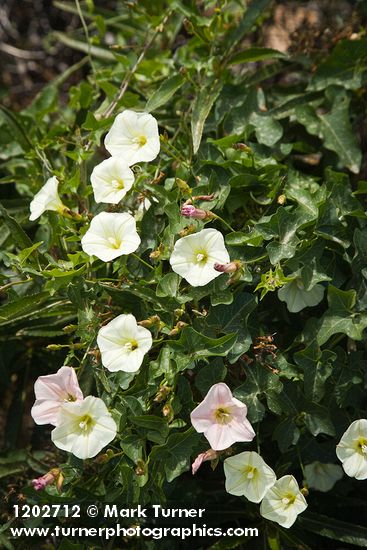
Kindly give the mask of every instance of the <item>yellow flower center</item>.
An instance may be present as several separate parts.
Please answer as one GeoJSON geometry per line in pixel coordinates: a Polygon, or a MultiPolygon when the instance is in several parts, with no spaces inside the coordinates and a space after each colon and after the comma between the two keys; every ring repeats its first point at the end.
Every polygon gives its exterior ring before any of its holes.
{"type": "Polygon", "coordinates": [[[123,346],[125,350],[129,352],[134,350],[137,349],[138,345],[138,344],[136,340],[132,340],[130,341],[125,343],[124,346],[123,346]]]}
{"type": "Polygon", "coordinates": [[[257,472],[257,470],[255,467],[249,466],[245,469],[245,477],[248,479],[253,479],[255,476],[257,472]]]}
{"type": "Polygon", "coordinates": [[[357,446],[357,450],[361,453],[365,455],[367,455],[367,439],[362,437],[358,439],[357,446]]]}
{"type": "Polygon", "coordinates": [[[286,506],[289,506],[294,503],[295,499],[296,499],[296,495],[289,493],[288,493],[281,499],[282,503],[286,506]]]}
{"type": "Polygon", "coordinates": [[[216,421],[220,424],[226,424],[230,423],[232,419],[232,415],[230,409],[225,407],[218,407],[220,408],[216,409],[214,414],[216,421]]]}
{"type": "Polygon", "coordinates": [[[143,146],[147,143],[147,139],[146,136],[142,135],[140,136],[138,136],[132,139],[133,142],[138,144],[141,148],[143,146]]]}
{"type": "Polygon", "coordinates": [[[76,397],[74,395],[68,394],[67,395],[64,400],[66,402],[74,402],[76,401],[76,397]]]}
{"type": "Polygon", "coordinates": [[[93,427],[94,423],[94,421],[90,415],[84,415],[84,416],[80,418],[79,427],[79,428],[85,432],[89,430],[93,427]]]}
{"type": "Polygon", "coordinates": [[[207,260],[207,254],[203,251],[197,251],[195,257],[196,263],[205,264],[207,260]]]}
{"type": "Polygon", "coordinates": [[[120,190],[124,188],[124,183],[122,179],[113,179],[111,182],[112,187],[117,190],[120,190]]]}
{"type": "Polygon", "coordinates": [[[121,243],[122,242],[115,237],[108,237],[108,239],[107,239],[111,246],[111,248],[118,249],[120,247],[121,243]]]}

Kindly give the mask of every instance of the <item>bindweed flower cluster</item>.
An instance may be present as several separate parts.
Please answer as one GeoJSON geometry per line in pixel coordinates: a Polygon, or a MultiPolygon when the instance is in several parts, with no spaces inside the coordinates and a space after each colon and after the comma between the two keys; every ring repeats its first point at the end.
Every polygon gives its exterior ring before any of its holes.
{"type": "MultiPolygon", "coordinates": [[[[36,401],[31,411],[34,421],[38,424],[50,423],[55,427],[51,433],[51,438],[56,447],[69,452],[81,459],[92,458],[97,454],[109,443],[115,438],[117,431],[117,426],[102,399],[91,396],[84,398],[79,386],[75,372],[71,367],[64,366],[55,374],[39,377],[35,384],[36,401]]],[[[45,480],[45,486],[52,482],[49,477],[45,480]]],[[[36,488],[43,488],[40,481],[36,488]]]]}
{"type": "MultiPolygon", "coordinates": [[[[298,514],[305,510],[307,503],[294,477],[289,475],[283,477],[277,480],[275,473],[265,462],[259,454],[253,451],[246,451],[234,456],[229,457],[224,460],[225,486],[228,493],[238,496],[245,496],[250,502],[261,503],[260,512],[263,517],[276,522],[284,527],[289,528],[296,521],[298,514]]],[[[192,412],[190,416],[192,425],[200,433],[204,433],[212,448],[198,455],[192,465],[192,473],[195,474],[204,461],[213,460],[217,457],[218,451],[222,451],[235,443],[252,441],[255,436],[255,432],[247,418],[247,406],[233,396],[228,386],[224,383],[217,383],[212,386],[204,399],[192,412]]]]}
{"type": "MultiPolygon", "coordinates": [[[[138,113],[128,109],[117,115],[110,130],[105,137],[105,147],[112,156],[95,167],[90,176],[96,202],[115,204],[119,203],[133,186],[134,176],[130,166],[138,162],[146,162],[155,159],[160,149],[160,144],[157,121],[153,116],[147,113],[138,113]]],[[[130,213],[113,213],[103,212],[94,217],[89,228],[83,237],[81,242],[83,250],[90,256],[95,256],[105,262],[111,261],[117,257],[135,252],[140,244],[140,238],[136,230],[136,221],[130,213]]]]}
{"type": "Polygon", "coordinates": [[[245,496],[250,502],[261,503],[260,514],[265,518],[275,522],[286,528],[291,527],[296,520],[298,515],[306,509],[307,503],[294,477],[289,475],[284,476],[277,480],[274,471],[269,467],[257,452],[244,452],[224,460],[224,470],[226,478],[226,491],[237,496],[245,496]]]}

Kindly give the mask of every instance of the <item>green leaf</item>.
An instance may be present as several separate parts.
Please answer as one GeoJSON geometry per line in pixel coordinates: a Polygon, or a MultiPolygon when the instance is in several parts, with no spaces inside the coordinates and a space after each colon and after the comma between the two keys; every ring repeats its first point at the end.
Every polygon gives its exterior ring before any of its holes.
{"type": "Polygon", "coordinates": [[[316,403],[312,404],[313,403],[305,405],[304,418],[306,427],[308,428],[311,434],[315,437],[320,434],[324,434],[332,436],[336,435],[335,434],[335,429],[329,415],[330,413],[329,409],[316,403]]]}
{"type": "Polygon", "coordinates": [[[278,446],[281,453],[285,453],[291,446],[296,445],[299,439],[300,435],[300,431],[295,424],[292,418],[288,417],[278,424],[275,429],[273,433],[272,439],[277,441],[278,446]]]}
{"type": "Polygon", "coordinates": [[[342,542],[350,544],[355,546],[367,548],[367,527],[345,522],[339,519],[335,519],[318,513],[306,512],[299,516],[298,521],[300,526],[307,530],[315,533],[319,536],[325,537],[342,542]]]}
{"type": "Polygon", "coordinates": [[[356,301],[356,291],[352,289],[348,291],[344,291],[339,289],[332,285],[328,285],[328,300],[330,311],[331,309],[333,313],[337,313],[342,315],[351,313],[355,305],[356,301]]]}
{"type": "Polygon", "coordinates": [[[0,215],[4,220],[5,224],[7,225],[10,230],[15,242],[19,247],[23,249],[27,249],[33,246],[32,242],[28,236],[22,228],[14,218],[8,214],[6,209],[0,202],[0,215]]]}
{"type": "Polygon", "coordinates": [[[266,114],[262,115],[257,113],[252,113],[250,117],[250,122],[255,128],[255,132],[257,140],[261,143],[269,147],[271,147],[279,141],[283,134],[283,128],[281,124],[270,116],[266,114]]]}
{"type": "Polygon", "coordinates": [[[88,54],[89,52],[91,56],[101,59],[105,61],[115,61],[116,59],[114,54],[110,51],[104,48],[92,45],[90,46],[86,43],[82,41],[75,39],[71,37],[65,33],[57,31],[55,31],[51,34],[59,41],[69,47],[76,50],[88,54]]]}
{"type": "Polygon", "coordinates": [[[185,327],[181,333],[180,339],[175,341],[169,342],[168,345],[171,349],[178,351],[182,351],[195,357],[220,356],[226,356],[237,339],[237,335],[233,333],[229,334],[217,339],[209,338],[190,327],[185,327]]]}
{"type": "Polygon", "coordinates": [[[353,313],[352,310],[356,301],[356,294],[355,290],[343,291],[329,284],[328,295],[329,308],[320,320],[317,337],[317,341],[319,345],[323,345],[332,335],[339,333],[343,333],[355,340],[362,340],[364,330],[367,326],[367,313],[353,313]]]}
{"type": "Polygon", "coordinates": [[[257,365],[247,367],[246,372],[247,377],[245,383],[234,390],[234,396],[244,402],[248,408],[248,417],[251,422],[259,422],[265,417],[265,407],[261,400],[265,397],[271,410],[277,409],[277,395],[282,391],[283,386],[278,377],[265,368],[257,365]]]}
{"type": "Polygon", "coordinates": [[[320,346],[327,342],[332,335],[339,333],[343,333],[350,337],[353,340],[363,340],[363,332],[366,327],[367,329],[367,314],[353,314],[352,316],[346,317],[328,312],[322,317],[317,336],[317,341],[320,346]]]}
{"type": "Polygon", "coordinates": [[[156,293],[158,297],[165,297],[167,296],[172,297],[176,297],[178,292],[180,281],[181,280],[180,276],[175,273],[168,273],[158,282],[156,293]]]}
{"type": "Polygon", "coordinates": [[[168,102],[171,98],[181,87],[185,81],[184,77],[180,73],[167,79],[165,79],[161,85],[147,102],[145,108],[146,112],[151,112],[157,109],[168,102]]]}
{"type": "Polygon", "coordinates": [[[331,110],[327,113],[322,113],[318,112],[310,105],[296,107],[295,112],[298,121],[305,126],[307,130],[311,135],[315,135],[324,141],[324,146],[333,151],[339,156],[341,162],[354,173],[359,173],[362,156],[356,137],[351,125],[349,115],[349,110],[350,98],[344,89],[339,87],[331,87],[326,90],[326,96],[331,103],[331,110]]]}
{"type": "Polygon", "coordinates": [[[251,4],[247,8],[243,17],[239,25],[234,31],[230,33],[230,49],[233,50],[236,45],[251,31],[257,20],[260,16],[267,8],[270,4],[272,0],[252,0],[251,4]]]}
{"type": "Polygon", "coordinates": [[[216,383],[223,381],[225,378],[227,371],[226,367],[225,367],[222,359],[216,359],[208,365],[203,367],[199,370],[195,379],[195,384],[204,397],[208,391],[209,391],[210,387],[216,383]]]}
{"type": "Polygon", "coordinates": [[[139,416],[132,416],[130,419],[132,423],[139,427],[147,430],[147,438],[151,441],[155,442],[162,445],[165,441],[169,431],[169,428],[166,419],[152,415],[141,415],[139,416]]]}
{"type": "Polygon", "coordinates": [[[236,54],[229,59],[228,64],[233,65],[241,63],[261,61],[261,60],[281,58],[287,58],[287,55],[282,52],[269,48],[257,47],[253,47],[236,54]]]}
{"type": "Polygon", "coordinates": [[[320,90],[326,88],[331,85],[339,85],[349,89],[356,90],[361,87],[366,80],[367,41],[365,37],[360,40],[342,40],[338,41],[333,51],[327,59],[318,64],[317,69],[311,80],[308,89],[313,90],[320,90]]]}
{"type": "Polygon", "coordinates": [[[236,295],[230,305],[219,305],[211,307],[206,320],[207,324],[211,331],[217,334],[226,333],[228,332],[237,334],[236,342],[228,354],[228,360],[232,363],[236,361],[238,357],[247,351],[251,344],[251,336],[246,324],[248,317],[255,308],[257,304],[257,300],[255,295],[242,292],[236,295]]]}
{"type": "Polygon", "coordinates": [[[325,381],[331,376],[333,369],[333,362],[336,358],[336,354],[328,350],[321,351],[315,343],[302,351],[294,354],[294,361],[303,369],[304,375],[304,381],[305,395],[308,400],[317,403],[321,401],[325,393],[325,381]]]}
{"type": "Polygon", "coordinates": [[[1,307],[0,308],[0,320],[5,321],[14,320],[27,314],[34,313],[40,310],[40,305],[49,297],[49,293],[46,291],[22,297],[14,302],[11,302],[1,307]]]}
{"type": "Polygon", "coordinates": [[[26,131],[23,128],[17,116],[5,107],[0,105],[0,120],[3,120],[10,130],[16,141],[26,153],[34,147],[28,136],[26,131]]]}
{"type": "Polygon", "coordinates": [[[186,431],[181,433],[176,433],[169,436],[165,445],[157,446],[154,447],[150,455],[150,461],[159,461],[163,464],[166,477],[169,483],[184,472],[190,469],[191,462],[190,458],[193,453],[193,451],[198,445],[201,439],[201,435],[195,432],[193,428],[191,428],[186,431]]]}
{"type": "Polygon", "coordinates": [[[198,151],[201,141],[205,122],[224,84],[219,80],[208,83],[202,87],[194,99],[191,121],[191,128],[193,148],[194,155],[198,151]]]}

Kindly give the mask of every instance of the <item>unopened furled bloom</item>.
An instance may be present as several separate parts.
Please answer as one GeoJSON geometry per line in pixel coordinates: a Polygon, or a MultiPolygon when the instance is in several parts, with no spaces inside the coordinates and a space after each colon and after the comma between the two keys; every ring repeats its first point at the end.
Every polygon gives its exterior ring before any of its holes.
{"type": "Polygon", "coordinates": [[[132,171],[121,158],[111,157],[98,164],[93,170],[91,176],[91,183],[93,188],[95,200],[98,203],[102,202],[104,203],[117,204],[126,194],[131,188],[134,182],[134,175],[132,171]]]}
{"type": "Polygon", "coordinates": [[[49,178],[40,190],[34,197],[30,204],[30,210],[31,214],[29,220],[33,221],[40,217],[44,212],[48,210],[52,211],[63,212],[66,208],[62,202],[58,194],[58,185],[59,183],[57,178],[54,176],[49,178]]]}
{"type": "Polygon", "coordinates": [[[360,419],[351,423],[349,427],[343,435],[339,443],[336,448],[336,452],[338,459],[342,462],[342,466],[346,474],[351,477],[354,477],[358,480],[362,480],[367,479],[367,419],[360,419]]]}
{"type": "Polygon", "coordinates": [[[203,462],[215,460],[218,457],[217,452],[212,449],[208,449],[208,450],[198,455],[192,464],[192,474],[195,475],[201,466],[203,462]]]}
{"type": "Polygon", "coordinates": [[[233,397],[229,387],[224,383],[217,383],[212,386],[204,399],[191,413],[191,422],[196,431],[200,433],[204,433],[210,444],[212,449],[217,451],[225,449],[234,443],[239,442],[249,442],[255,437],[255,433],[251,425],[246,416],[247,412],[247,408],[245,404],[233,397]]]}
{"type": "Polygon", "coordinates": [[[343,477],[343,472],[341,466],[334,464],[327,464],[316,461],[305,466],[305,481],[308,488],[317,490],[321,492],[326,492],[332,489],[336,482],[343,477]]]}
{"type": "Polygon", "coordinates": [[[122,160],[129,166],[136,163],[151,161],[157,157],[160,149],[160,143],[157,120],[151,114],[144,112],[137,112],[130,110],[126,110],[117,115],[108,134],[106,135],[104,143],[106,148],[112,156],[118,157],[122,160]]]}
{"type": "Polygon", "coordinates": [[[102,212],[96,216],[92,220],[89,228],[81,240],[82,248],[87,254],[96,256],[103,261],[108,262],[122,255],[134,252],[140,246],[140,238],[136,230],[136,223],[134,218],[128,213],[114,213],[102,212]]]}
{"type": "Polygon", "coordinates": [[[91,396],[87,396],[81,403],[66,403],[61,407],[59,415],[59,422],[57,426],[51,433],[51,438],[56,447],[69,452],[81,459],[91,458],[98,454],[103,448],[115,438],[117,431],[117,427],[115,422],[102,399],[91,396]]]}
{"type": "Polygon", "coordinates": [[[221,274],[213,268],[215,263],[226,263],[230,260],[229,255],[225,247],[223,235],[215,229],[210,228],[182,238],[175,243],[174,249],[170,258],[170,263],[174,271],[186,279],[189,284],[196,287],[205,285],[221,274]]]}
{"type": "Polygon", "coordinates": [[[228,493],[238,496],[244,496],[251,502],[259,503],[263,498],[269,488],[273,486],[276,480],[276,476],[273,470],[265,462],[259,454],[253,451],[246,451],[228,458],[224,460],[224,469],[226,480],[225,488],[228,493]]]}
{"type": "Polygon", "coordinates": [[[40,376],[35,383],[34,389],[36,400],[31,410],[31,414],[35,422],[40,425],[47,424],[57,425],[59,410],[64,403],[71,402],[79,402],[83,400],[83,395],[78,383],[76,374],[73,368],[66,366],[62,366],[55,374],[40,376]]]}
{"type": "Polygon", "coordinates": [[[38,478],[32,480],[32,484],[35,490],[38,491],[45,489],[47,486],[52,484],[58,479],[61,474],[62,477],[61,470],[58,468],[54,468],[42,476],[38,478]]]}
{"type": "Polygon", "coordinates": [[[232,273],[237,272],[241,265],[242,264],[238,261],[233,261],[225,264],[217,263],[214,264],[214,269],[220,273],[232,273]]]}
{"type": "Polygon", "coordinates": [[[307,307],[312,307],[318,304],[323,298],[325,290],[324,286],[318,283],[308,290],[305,289],[302,279],[299,277],[296,278],[279,289],[277,293],[279,299],[287,304],[287,308],[289,312],[296,313],[307,307]]]}
{"type": "Polygon", "coordinates": [[[299,488],[298,483],[292,475],[285,475],[276,481],[272,487],[266,493],[261,503],[260,510],[260,514],[265,518],[275,522],[284,527],[289,528],[293,525],[297,518],[298,514],[302,513],[307,507],[307,503],[302,493],[299,488]]]}
{"type": "Polygon", "coordinates": [[[210,217],[210,212],[201,209],[189,204],[181,206],[181,211],[180,211],[182,216],[197,219],[203,220],[209,217],[210,217]]]}
{"type": "Polygon", "coordinates": [[[131,314],[121,314],[100,329],[97,338],[97,344],[101,352],[102,360],[102,364],[111,372],[121,371],[130,372],[136,372],[140,367],[146,354],[152,346],[152,336],[149,330],[137,324],[135,317],[131,314]]]}

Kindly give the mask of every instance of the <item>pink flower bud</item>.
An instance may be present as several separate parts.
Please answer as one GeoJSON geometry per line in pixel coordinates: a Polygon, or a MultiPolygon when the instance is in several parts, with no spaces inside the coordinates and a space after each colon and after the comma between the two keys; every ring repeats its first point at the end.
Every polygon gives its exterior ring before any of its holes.
{"type": "Polygon", "coordinates": [[[219,272],[222,273],[232,273],[236,272],[239,268],[240,267],[239,262],[234,261],[225,264],[217,263],[214,264],[214,269],[219,272]]]}
{"type": "Polygon", "coordinates": [[[188,204],[187,205],[183,205],[181,209],[181,214],[182,216],[192,218],[199,219],[203,220],[208,217],[208,213],[205,210],[199,209],[192,205],[188,204]]]}
{"type": "Polygon", "coordinates": [[[32,483],[35,490],[38,491],[45,489],[48,485],[52,484],[58,478],[61,473],[60,469],[56,468],[54,468],[39,478],[33,479],[31,483],[32,483]]]}
{"type": "Polygon", "coordinates": [[[217,452],[212,449],[208,449],[207,451],[198,455],[192,464],[192,473],[194,476],[204,461],[211,461],[217,458],[217,452]]]}

